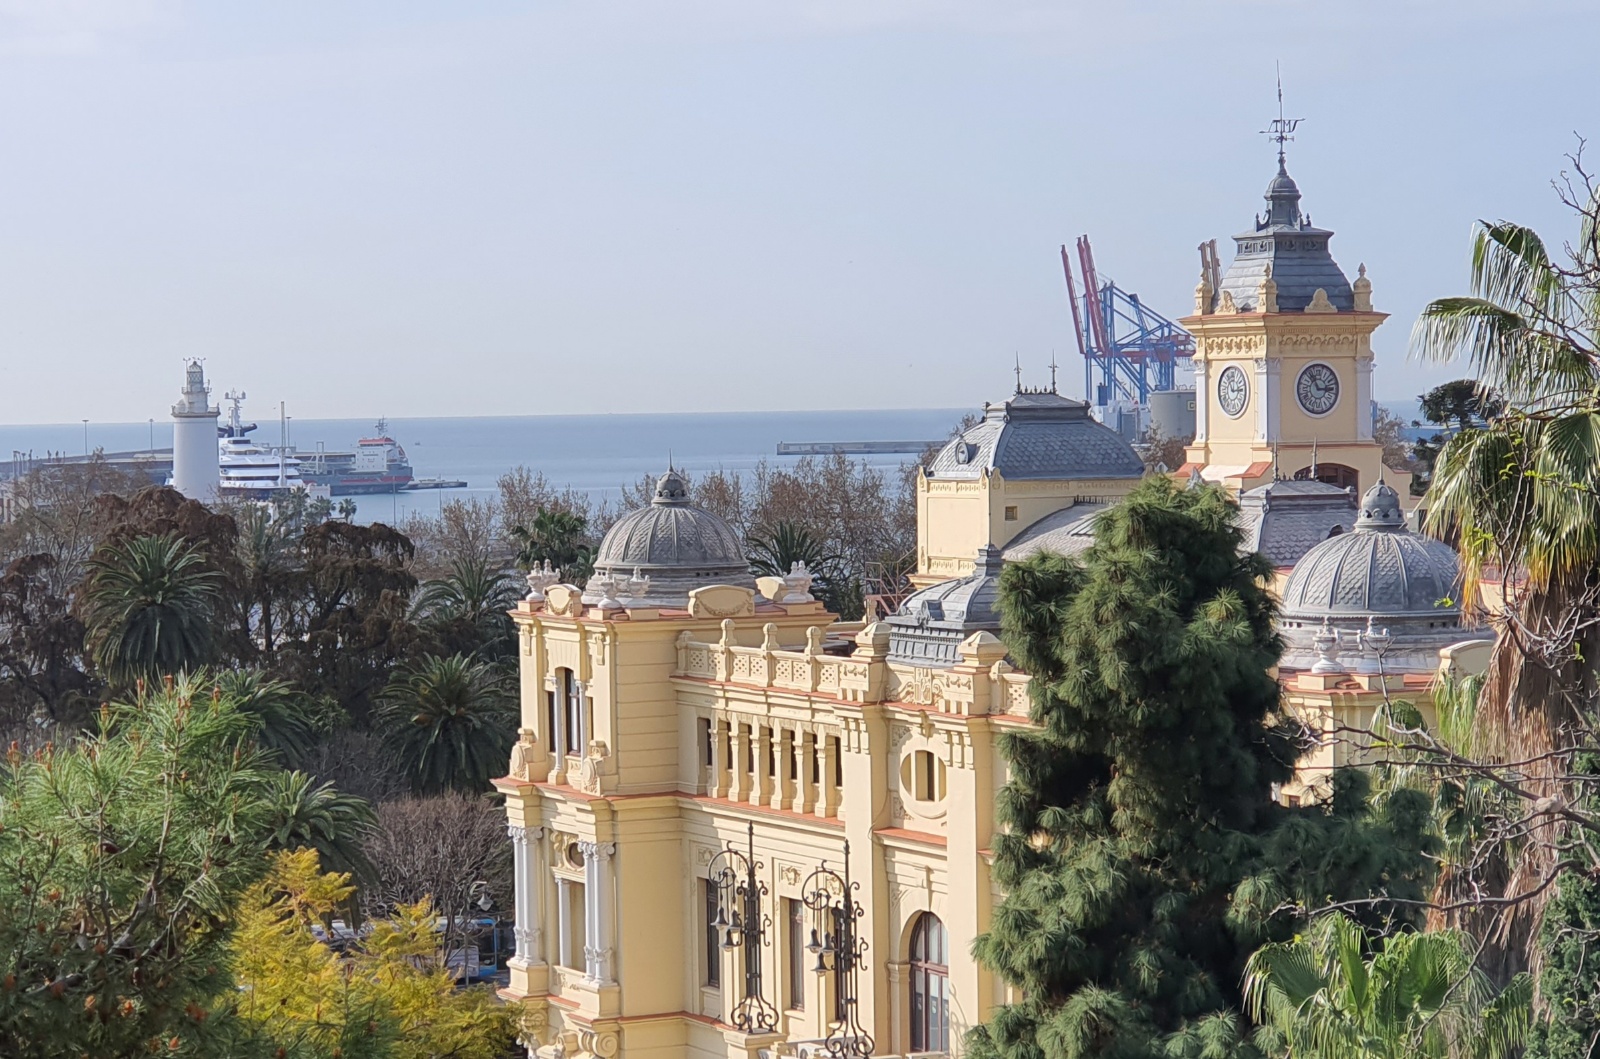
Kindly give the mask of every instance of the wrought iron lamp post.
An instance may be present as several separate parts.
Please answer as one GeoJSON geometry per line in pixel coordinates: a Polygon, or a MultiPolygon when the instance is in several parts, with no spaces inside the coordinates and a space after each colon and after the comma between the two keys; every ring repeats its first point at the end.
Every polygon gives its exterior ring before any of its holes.
{"type": "Polygon", "coordinates": [[[864,910],[854,896],[861,884],[851,881],[849,867],[849,844],[845,841],[842,874],[828,867],[825,860],[807,877],[801,889],[801,900],[815,915],[807,950],[816,957],[815,972],[820,976],[833,973],[835,985],[835,1015],[824,1043],[826,1052],[835,1059],[862,1059],[873,1054],[875,1042],[859,1020],[857,973],[866,967],[865,955],[869,943],[858,935],[857,921],[864,916],[864,910]]]}
{"type": "Polygon", "coordinates": [[[777,1027],[777,1009],[762,994],[762,947],[766,942],[771,920],[763,911],[762,900],[768,893],[767,885],[757,875],[764,865],[754,857],[753,822],[748,825],[747,852],[736,850],[731,842],[712,859],[706,877],[717,893],[717,912],[712,924],[723,938],[722,949],[729,952],[742,951],[743,989],[731,1015],[732,1026],[746,1033],[772,1033],[777,1027]]]}

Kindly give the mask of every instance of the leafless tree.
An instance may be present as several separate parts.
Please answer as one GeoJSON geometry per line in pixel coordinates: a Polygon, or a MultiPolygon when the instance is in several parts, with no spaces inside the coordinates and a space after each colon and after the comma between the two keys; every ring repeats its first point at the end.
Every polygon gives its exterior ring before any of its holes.
{"type": "Polygon", "coordinates": [[[453,952],[469,939],[468,921],[482,914],[484,898],[491,908],[510,909],[513,896],[511,845],[507,840],[505,810],[489,798],[452,794],[426,798],[404,797],[377,804],[378,825],[363,849],[374,868],[375,879],[361,890],[363,915],[376,918],[390,916],[397,905],[429,899],[444,922],[443,950],[453,952]]]}

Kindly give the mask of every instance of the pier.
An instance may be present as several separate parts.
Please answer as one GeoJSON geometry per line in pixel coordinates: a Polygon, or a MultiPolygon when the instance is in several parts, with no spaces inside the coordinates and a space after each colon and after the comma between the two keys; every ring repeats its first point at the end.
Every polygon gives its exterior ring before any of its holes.
{"type": "Polygon", "coordinates": [[[782,456],[828,455],[837,453],[851,455],[892,454],[920,454],[930,447],[941,445],[941,441],[890,440],[886,441],[789,442],[778,442],[775,454],[782,456]]]}

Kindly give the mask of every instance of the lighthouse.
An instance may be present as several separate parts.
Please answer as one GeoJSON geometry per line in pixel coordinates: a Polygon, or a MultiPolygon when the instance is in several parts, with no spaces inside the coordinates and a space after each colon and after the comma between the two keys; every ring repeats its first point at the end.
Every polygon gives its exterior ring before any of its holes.
{"type": "Polygon", "coordinates": [[[193,359],[187,365],[185,383],[178,401],[173,407],[174,428],[172,484],[184,497],[211,504],[218,498],[220,467],[217,423],[221,409],[210,403],[202,363],[193,359]]]}

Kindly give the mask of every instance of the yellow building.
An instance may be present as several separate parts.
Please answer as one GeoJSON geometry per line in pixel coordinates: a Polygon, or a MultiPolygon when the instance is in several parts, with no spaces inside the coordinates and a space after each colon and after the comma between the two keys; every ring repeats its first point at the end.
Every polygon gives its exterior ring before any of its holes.
{"type": "MultiPolygon", "coordinates": [[[[1000,897],[989,875],[995,795],[1007,779],[996,736],[1029,720],[1028,678],[1006,662],[994,603],[1002,564],[1042,551],[1075,554],[1090,543],[1095,516],[1135,487],[1143,467],[1126,442],[1090,418],[1082,401],[1020,389],[943,448],[918,480],[918,590],[881,623],[840,623],[811,597],[806,571],[753,580],[733,530],[689,501],[681,475],[663,474],[651,504],[618,520],[600,545],[595,575],[583,589],[538,571],[513,616],[519,633],[522,723],[503,791],[515,850],[517,947],[506,997],[525,1006],[529,1049],[543,1058],[702,1059],[815,1054],[888,1056],[958,1051],[961,1036],[1010,994],[967,954],[1000,897]]],[[[1191,319],[1204,350],[1201,372],[1211,406],[1185,469],[1238,487],[1250,547],[1271,554],[1284,579],[1286,656],[1281,674],[1289,706],[1328,735],[1288,798],[1315,796],[1315,771],[1345,758],[1339,729],[1396,687],[1425,687],[1440,649],[1464,638],[1459,615],[1426,596],[1455,575],[1447,555],[1406,531],[1395,490],[1272,480],[1270,453],[1322,456],[1376,482],[1381,462],[1366,410],[1371,330],[1383,319],[1330,279],[1296,306],[1245,308],[1225,283],[1220,307],[1191,319]],[[1297,380],[1309,363],[1326,364],[1339,382],[1333,403],[1313,421],[1286,410],[1297,380]],[[1239,413],[1215,410],[1219,374],[1250,365],[1239,413]]],[[[1276,206],[1290,216],[1287,176],[1279,175],[1276,206]]]]}

